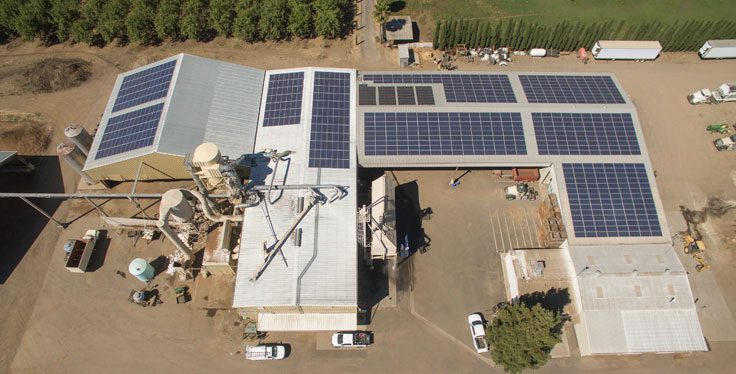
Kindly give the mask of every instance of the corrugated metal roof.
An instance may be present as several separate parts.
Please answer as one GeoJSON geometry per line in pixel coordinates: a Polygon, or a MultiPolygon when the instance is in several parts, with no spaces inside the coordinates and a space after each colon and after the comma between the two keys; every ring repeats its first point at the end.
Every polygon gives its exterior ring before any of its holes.
{"type": "Polygon", "coordinates": [[[319,313],[289,314],[281,313],[277,314],[271,313],[258,313],[258,331],[328,331],[355,330],[357,326],[356,313],[319,313]]]}
{"type": "MultiPolygon", "coordinates": [[[[269,148],[281,151],[292,150],[289,161],[282,161],[276,171],[275,184],[335,184],[347,187],[347,194],[343,199],[313,208],[299,225],[302,230],[301,246],[297,247],[289,240],[282,249],[283,258],[278,254],[257,280],[250,282],[251,277],[263,261],[263,243],[274,244],[279,236],[292,225],[296,217],[296,203],[299,197],[307,196],[305,191],[284,191],[282,195],[274,192],[273,197],[281,196],[275,204],[250,208],[245,211],[233,307],[245,307],[297,305],[330,306],[357,306],[357,220],[356,213],[357,201],[355,139],[355,116],[354,111],[355,95],[354,70],[305,68],[288,70],[305,72],[305,93],[302,105],[301,124],[294,125],[259,127],[255,148],[257,152],[269,148]],[[353,76],[351,83],[351,149],[349,169],[309,168],[308,161],[310,140],[312,89],[314,71],[331,71],[350,72],[353,76]]],[[[262,170],[253,170],[252,177],[260,184],[270,183],[270,174],[276,166],[272,163],[262,170]]],[[[325,189],[324,194],[328,195],[332,192],[325,189]]]]}
{"type": "Polygon", "coordinates": [[[182,156],[190,152],[199,144],[209,141],[218,145],[223,155],[235,157],[245,153],[251,153],[255,138],[260,99],[265,71],[244,66],[184,54],[181,54],[120,74],[117,79],[90,151],[90,155],[85,165],[85,171],[157,152],[182,156]],[[115,116],[148,106],[154,103],[164,103],[164,109],[153,145],[96,160],[94,158],[108,121],[112,116],[112,108],[123,80],[126,76],[174,60],[178,61],[167,97],[138,105],[115,113],[115,116]]]}
{"type": "Polygon", "coordinates": [[[579,339],[585,339],[581,346],[589,347],[590,354],[691,351],[707,350],[699,323],[686,273],[670,244],[657,245],[575,246],[569,248],[577,278],[577,301],[582,309],[579,339]]]}

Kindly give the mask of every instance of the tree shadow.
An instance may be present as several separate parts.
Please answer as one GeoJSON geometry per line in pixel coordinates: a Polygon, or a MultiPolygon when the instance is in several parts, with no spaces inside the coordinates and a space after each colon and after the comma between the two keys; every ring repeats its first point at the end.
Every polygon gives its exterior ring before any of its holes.
{"type": "Polygon", "coordinates": [[[530,308],[539,303],[544,308],[555,312],[561,315],[564,315],[564,307],[571,303],[570,294],[568,288],[556,288],[554,287],[545,292],[538,291],[528,294],[521,295],[519,298],[519,302],[524,304],[530,308]]]}
{"type": "Polygon", "coordinates": [[[389,6],[390,12],[395,13],[400,11],[404,9],[406,5],[406,1],[398,0],[396,1],[391,2],[389,6]]]}

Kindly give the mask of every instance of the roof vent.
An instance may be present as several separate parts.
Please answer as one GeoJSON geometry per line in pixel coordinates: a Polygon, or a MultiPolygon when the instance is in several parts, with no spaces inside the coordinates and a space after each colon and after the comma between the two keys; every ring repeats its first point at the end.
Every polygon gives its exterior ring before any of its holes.
{"type": "Polygon", "coordinates": [[[639,271],[636,269],[635,269],[632,271],[632,275],[636,277],[639,276],[639,271]]]}
{"type": "Polygon", "coordinates": [[[665,269],[664,272],[665,275],[669,275],[671,274],[671,270],[668,268],[669,269],[665,269]]]}

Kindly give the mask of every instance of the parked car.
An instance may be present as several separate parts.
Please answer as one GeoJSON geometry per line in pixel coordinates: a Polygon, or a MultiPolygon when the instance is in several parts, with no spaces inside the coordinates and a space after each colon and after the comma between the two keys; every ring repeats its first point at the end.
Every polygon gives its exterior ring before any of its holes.
{"type": "Polygon", "coordinates": [[[488,352],[488,347],[487,343],[485,339],[485,328],[482,315],[479,313],[473,313],[468,316],[468,321],[472,338],[473,338],[473,344],[477,352],[479,353],[488,352]]]}
{"type": "Polygon", "coordinates": [[[245,351],[245,355],[246,359],[251,360],[280,360],[285,358],[286,354],[286,346],[279,344],[261,344],[263,345],[251,346],[247,346],[245,351]]]}
{"type": "Polygon", "coordinates": [[[331,339],[333,347],[366,347],[372,343],[372,335],[370,332],[360,331],[355,331],[351,332],[338,332],[333,334],[331,339]]]}

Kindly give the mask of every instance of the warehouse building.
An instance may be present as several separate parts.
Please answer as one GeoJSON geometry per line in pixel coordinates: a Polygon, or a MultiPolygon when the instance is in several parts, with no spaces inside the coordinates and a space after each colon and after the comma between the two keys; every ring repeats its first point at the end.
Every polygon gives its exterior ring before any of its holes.
{"type": "Polygon", "coordinates": [[[151,167],[141,168],[142,179],[188,178],[181,165],[184,156],[204,140],[217,144],[225,155],[235,157],[247,153],[266,155],[288,152],[252,168],[250,185],[283,186],[283,190],[264,192],[265,203],[245,210],[241,236],[233,305],[244,316],[256,319],[261,331],[347,330],[356,327],[358,241],[357,168],[388,168],[508,167],[537,169],[539,182],[556,200],[562,225],[555,247],[566,251],[572,298],[581,317],[574,326],[582,355],[706,350],[686,275],[672,248],[671,239],[635,108],[613,75],[590,73],[427,73],[357,72],[351,69],[307,68],[264,71],[181,54],[119,76],[84,170],[99,179],[133,179],[142,162],[151,167]],[[276,256],[266,258],[265,249],[281,245],[276,256]],[[170,72],[153,80],[161,69],[170,72]]]}
{"type": "Polygon", "coordinates": [[[217,143],[223,155],[235,158],[244,153],[251,153],[253,148],[264,75],[263,70],[184,54],[180,54],[119,75],[97,130],[84,170],[92,177],[99,180],[134,180],[140,169],[139,179],[145,180],[190,178],[184,167],[184,156],[204,141],[217,143]]]}

